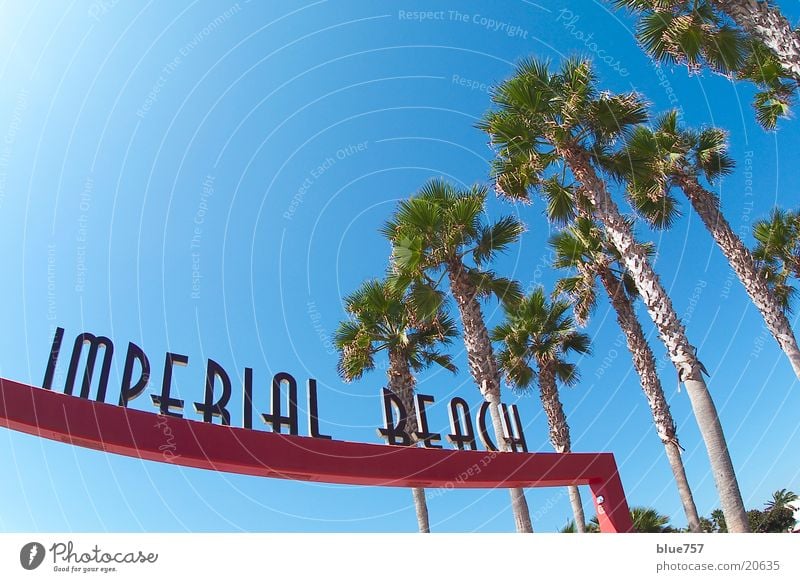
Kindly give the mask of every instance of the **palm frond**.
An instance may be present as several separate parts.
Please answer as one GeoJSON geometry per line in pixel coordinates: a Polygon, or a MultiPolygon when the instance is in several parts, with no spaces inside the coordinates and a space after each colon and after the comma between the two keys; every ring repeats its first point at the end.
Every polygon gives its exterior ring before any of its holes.
{"type": "Polygon", "coordinates": [[[547,202],[547,206],[546,213],[549,221],[554,224],[560,226],[564,226],[576,218],[575,197],[574,189],[570,186],[565,186],[558,177],[554,176],[542,182],[542,190],[547,202]]]}
{"type": "Polygon", "coordinates": [[[488,262],[497,254],[503,252],[512,244],[518,241],[521,235],[524,231],[524,225],[520,220],[513,216],[505,216],[489,225],[481,225],[478,230],[477,240],[477,244],[473,253],[473,257],[477,265],[488,262]]]}
{"type": "Polygon", "coordinates": [[[411,287],[407,300],[416,317],[422,320],[428,320],[433,318],[439,313],[444,302],[444,297],[442,292],[430,285],[424,283],[418,282],[411,287]]]}
{"type": "Polygon", "coordinates": [[[513,305],[520,301],[523,295],[520,285],[517,281],[499,276],[492,271],[483,271],[476,269],[469,269],[467,272],[471,282],[480,297],[485,297],[494,296],[505,305],[513,305]]]}
{"type": "Polygon", "coordinates": [[[592,102],[589,106],[587,117],[587,125],[595,135],[595,139],[600,142],[607,142],[625,135],[634,127],[647,121],[648,117],[646,102],[637,93],[630,93],[615,95],[603,93],[600,98],[592,102]]]}

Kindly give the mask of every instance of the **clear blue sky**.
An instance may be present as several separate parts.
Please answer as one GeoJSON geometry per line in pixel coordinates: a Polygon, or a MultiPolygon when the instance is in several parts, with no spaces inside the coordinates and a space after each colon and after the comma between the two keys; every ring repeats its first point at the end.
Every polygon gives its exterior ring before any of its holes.
{"type": "MultiPolygon", "coordinates": [[[[556,60],[577,53],[594,56],[603,88],[644,92],[657,112],[678,105],[688,123],[728,128],[738,169],[718,189],[733,228],[749,232],[749,223],[776,204],[797,205],[800,180],[796,159],[800,121],[784,122],[776,135],[758,129],[750,109],[751,88],[708,74],[690,77],[684,68],[656,69],[634,44],[630,19],[599,2],[367,2],[121,2],[2,2],[0,10],[0,241],[4,260],[0,300],[0,376],[39,385],[55,325],[66,327],[68,340],[83,329],[112,337],[121,353],[129,340],[145,348],[159,379],[165,350],[189,355],[189,366],[175,372],[176,393],[188,401],[200,399],[206,357],[224,365],[237,387],[245,365],[255,369],[257,407],[266,408],[269,377],[280,370],[319,381],[323,432],[345,440],[379,442],[381,369],[348,386],[338,380],[330,338],[343,315],[342,298],[364,279],[382,275],[390,250],[376,231],[398,201],[435,175],[466,184],[487,181],[488,140],[473,125],[490,104],[487,87],[508,76],[516,59],[531,54],[556,60]],[[421,10],[441,11],[436,20],[416,21],[408,14],[421,10]]],[[[0,429],[0,531],[415,531],[416,523],[408,490],[344,487],[218,474],[111,456],[22,435],[0,429]]],[[[707,368],[747,506],[759,507],[776,488],[800,489],[798,410],[800,390],[791,370],[697,218],[687,212],[670,233],[639,232],[659,245],[657,267],[707,368]]],[[[617,459],[630,504],[655,506],[677,525],[686,524],[666,460],[614,319],[602,301],[588,329],[594,339],[594,354],[579,362],[584,381],[562,394],[576,451],[612,451],[617,459]]],[[[513,522],[505,491],[455,491],[428,499],[434,531],[512,531],[513,522]]],[[[526,285],[552,285],[541,202],[519,208],[492,198],[490,214],[517,213],[530,225],[521,242],[496,267],[526,285]]],[[[717,507],[713,481],[685,391],[677,392],[675,370],[665,361],[660,373],[679,427],[688,475],[703,515],[717,507]]],[[[454,349],[461,374],[431,373],[420,378],[419,390],[438,398],[429,415],[434,430],[447,431],[446,400],[457,394],[479,404],[462,349],[454,349]]],[[[564,490],[538,488],[527,493],[537,531],[555,531],[571,516],[564,490]]],[[[536,394],[518,398],[531,449],[551,451],[536,394]]],[[[123,362],[118,355],[112,369],[110,399],[116,399],[123,362]]],[[[146,395],[132,406],[155,412],[146,395]]],[[[795,4],[780,2],[793,19],[800,15],[795,4]]],[[[500,320],[492,303],[484,310],[493,324],[500,320]]]]}

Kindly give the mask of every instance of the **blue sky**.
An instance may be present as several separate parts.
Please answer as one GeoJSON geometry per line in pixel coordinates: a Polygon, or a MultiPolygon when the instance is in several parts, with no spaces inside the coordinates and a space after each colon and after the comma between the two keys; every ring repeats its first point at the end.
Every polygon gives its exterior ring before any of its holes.
{"type": "MultiPolygon", "coordinates": [[[[488,87],[510,75],[514,61],[530,54],[555,60],[580,53],[594,58],[603,89],[642,91],[656,112],[679,106],[687,123],[727,128],[738,170],[717,186],[730,223],[749,238],[749,224],[776,204],[796,207],[800,175],[794,160],[800,129],[793,119],[771,134],[758,129],[750,109],[751,88],[707,73],[690,77],[684,68],[655,67],[636,46],[630,19],[601,2],[474,2],[207,2],[143,3],[77,0],[70,3],[4,2],[0,5],[0,238],[5,264],[0,296],[0,376],[39,385],[54,328],[62,325],[70,339],[83,330],[110,336],[122,350],[129,340],[145,348],[159,379],[165,350],[189,355],[189,365],[174,374],[175,391],[187,401],[200,400],[206,357],[218,361],[233,378],[235,398],[245,366],[255,368],[257,406],[266,409],[268,381],[279,370],[318,380],[323,432],[345,440],[379,442],[381,369],[348,386],[338,379],[330,339],[343,314],[342,298],[366,278],[383,274],[390,248],[377,232],[396,202],[436,175],[464,184],[487,181],[490,150],[474,124],[489,105],[488,87]],[[423,9],[436,14],[422,22],[412,14],[423,9]]],[[[0,530],[13,531],[415,531],[411,494],[407,490],[324,485],[227,475],[109,456],[2,430],[0,434],[0,530]]],[[[659,245],[657,268],[706,366],[747,506],[759,507],[776,488],[800,489],[797,380],[696,215],[684,215],[669,233],[639,231],[659,245]]],[[[594,339],[594,354],[579,361],[583,381],[562,393],[576,451],[612,451],[616,456],[630,504],[655,506],[677,525],[686,524],[666,460],[613,316],[602,302],[587,329],[594,339]]],[[[514,526],[505,491],[451,491],[428,499],[433,531],[511,531],[514,526]]],[[[490,216],[516,213],[530,225],[520,244],[498,261],[497,270],[524,283],[551,288],[556,276],[547,266],[549,229],[541,205],[516,206],[491,198],[490,216]]],[[[712,478],[688,401],[653,334],[663,382],[679,427],[687,470],[701,514],[718,507],[712,478]]],[[[457,377],[434,371],[420,376],[419,391],[437,397],[428,417],[436,431],[447,431],[446,400],[457,394],[479,404],[462,349],[456,345],[457,377]]],[[[527,493],[537,531],[555,531],[571,516],[566,492],[538,488],[527,493]]],[[[505,399],[519,404],[530,449],[551,451],[537,396],[507,393],[505,399]]],[[[111,372],[110,400],[117,394],[124,359],[117,355],[111,372]]],[[[501,321],[495,303],[484,308],[492,325],[501,321]]],[[[146,395],[132,405],[155,413],[146,395]]],[[[800,12],[784,1],[781,6],[795,20],[800,12]]]]}

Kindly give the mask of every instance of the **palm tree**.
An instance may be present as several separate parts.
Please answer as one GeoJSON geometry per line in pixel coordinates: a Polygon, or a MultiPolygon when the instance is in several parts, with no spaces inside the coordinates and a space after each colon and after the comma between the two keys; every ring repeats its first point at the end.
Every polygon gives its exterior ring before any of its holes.
{"type": "MultiPolygon", "coordinates": [[[[453,372],[457,371],[449,356],[439,351],[439,345],[448,345],[457,334],[453,320],[440,310],[424,320],[411,310],[401,291],[385,282],[369,280],[345,299],[345,307],[350,319],[341,322],[334,336],[334,341],[339,353],[338,371],[341,377],[348,382],[361,378],[365,372],[375,368],[375,355],[384,350],[388,353],[389,367],[387,371],[388,389],[400,399],[407,413],[405,429],[411,443],[416,442],[417,423],[415,413],[414,394],[416,382],[413,373],[435,364],[453,372]]],[[[430,533],[430,528],[424,488],[412,488],[419,529],[423,533],[430,533]]]]}
{"type": "Polygon", "coordinates": [[[778,118],[788,116],[789,109],[795,100],[800,79],[800,37],[771,1],[735,0],[675,0],[668,2],[657,0],[612,0],[615,7],[628,9],[638,17],[637,37],[646,52],[657,61],[668,63],[685,63],[692,72],[704,66],[724,75],[754,82],[761,90],[755,94],[753,103],[758,121],[767,129],[775,128],[778,118]]]}
{"type": "MultiPolygon", "coordinates": [[[[383,228],[383,233],[391,241],[396,272],[393,277],[397,285],[411,288],[410,301],[418,312],[427,313],[436,310],[444,299],[440,286],[445,276],[449,279],[450,291],[456,302],[461,319],[470,372],[489,408],[495,439],[500,450],[507,450],[499,408],[501,399],[499,374],[491,342],[479,301],[483,297],[494,295],[507,302],[515,302],[521,295],[518,284],[486,269],[493,257],[518,240],[524,228],[514,217],[506,216],[488,225],[483,219],[487,189],[477,186],[461,191],[442,180],[435,179],[426,183],[415,197],[400,202],[396,212],[383,228]]],[[[532,532],[528,507],[522,489],[510,489],[517,532],[532,532]]]]}
{"type": "Polygon", "coordinates": [[[650,263],[645,248],[636,241],[629,223],[625,220],[596,169],[610,156],[613,143],[647,118],[644,102],[634,93],[618,95],[597,92],[591,65],[586,61],[568,60],[556,74],[549,72],[549,63],[528,58],[520,63],[514,76],[496,88],[492,99],[500,109],[487,113],[479,126],[489,134],[497,152],[493,168],[499,191],[509,197],[527,200],[529,187],[545,191],[551,205],[564,205],[571,214],[577,202],[579,212],[590,213],[603,227],[610,241],[619,252],[626,270],[631,276],[678,372],[678,380],[684,383],[707,450],[722,505],[731,531],[748,531],[748,524],[739,488],[717,411],[703,377],[704,370],[667,293],[650,263]],[[565,187],[567,169],[576,183],[576,189],[565,187]],[[559,172],[549,179],[544,176],[548,169],[559,172]],[[568,197],[574,189],[578,192],[574,198],[568,197]]]}
{"type": "Polygon", "coordinates": [[[760,274],[752,254],[733,230],[721,211],[719,198],[700,183],[701,175],[710,182],[720,176],[730,172],[734,165],[727,153],[725,132],[715,128],[693,131],[679,127],[677,112],[671,111],[658,119],[653,130],[643,125],[634,128],[626,140],[625,146],[616,157],[614,169],[627,184],[627,191],[633,205],[643,217],[656,227],[669,227],[676,212],[677,203],[673,195],[675,189],[683,192],[738,276],[749,296],[760,312],[768,328],[788,358],[797,377],[800,378],[800,349],[780,300],[772,293],[764,278],[760,274]]]}
{"type": "Polygon", "coordinates": [[[789,278],[800,278],[800,211],[784,211],[776,208],[771,213],[769,219],[758,220],[753,226],[753,234],[757,244],[753,252],[757,267],[760,273],[786,312],[791,312],[791,302],[797,291],[789,282],[789,278]]]}
{"type": "Polygon", "coordinates": [[[566,292],[574,301],[576,318],[579,324],[585,324],[596,303],[596,284],[598,279],[603,287],[615,312],[618,324],[623,332],[652,415],[656,431],[664,447],[678,490],[690,531],[700,532],[700,519],[684,467],[675,424],[657,372],[655,357],[649,345],[633,305],[636,295],[635,285],[621,264],[621,257],[603,238],[599,228],[590,220],[579,217],[572,225],[551,237],[550,244],[555,254],[554,267],[574,270],[577,275],[561,278],[555,290],[566,292]]]}
{"type": "Polygon", "coordinates": [[[656,509],[645,507],[632,507],[630,511],[633,524],[634,531],[638,533],[665,533],[673,530],[669,525],[669,517],[659,514],[656,509]]]}
{"type": "MultiPolygon", "coordinates": [[[[571,354],[589,354],[591,341],[587,335],[576,330],[573,319],[568,313],[570,306],[569,302],[558,300],[548,302],[542,289],[538,288],[518,303],[505,308],[506,321],[493,330],[492,339],[502,344],[498,356],[498,362],[509,383],[521,390],[528,389],[533,381],[537,381],[542,405],[547,417],[551,444],[558,453],[571,453],[571,441],[569,427],[558,392],[557,382],[570,386],[578,382],[579,376],[575,364],[568,362],[567,357],[571,354]]],[[[578,532],[585,532],[585,518],[578,486],[569,486],[568,491],[578,532]]]]}
{"type": "Polygon", "coordinates": [[[786,508],[792,511],[792,512],[797,511],[798,506],[794,503],[800,499],[800,496],[789,490],[783,489],[773,492],[772,498],[765,505],[765,509],[770,512],[780,510],[786,508]]]}

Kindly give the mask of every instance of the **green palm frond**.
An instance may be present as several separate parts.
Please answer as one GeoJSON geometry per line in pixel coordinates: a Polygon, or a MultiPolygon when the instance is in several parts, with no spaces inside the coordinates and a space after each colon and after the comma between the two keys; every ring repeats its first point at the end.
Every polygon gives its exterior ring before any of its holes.
{"type": "MultiPolygon", "coordinates": [[[[441,214],[438,210],[438,204],[434,201],[420,197],[402,200],[398,204],[396,214],[396,221],[416,230],[423,234],[429,234],[435,232],[442,227],[441,220],[441,214]]],[[[430,184],[435,184],[433,180],[430,184]]]]}
{"type": "Polygon", "coordinates": [[[748,43],[746,37],[739,31],[726,25],[718,28],[713,35],[705,34],[703,38],[703,50],[705,58],[711,69],[726,75],[731,75],[743,67],[748,55],[748,43]]]}
{"type": "Polygon", "coordinates": [[[541,86],[545,87],[549,85],[550,77],[550,71],[551,61],[548,59],[538,59],[531,57],[520,59],[516,71],[517,75],[522,76],[533,81],[538,81],[541,86]]]}
{"type": "Polygon", "coordinates": [[[414,198],[411,200],[420,200],[438,205],[447,204],[458,198],[458,193],[452,184],[440,178],[434,178],[425,183],[414,198]]]}
{"type": "Polygon", "coordinates": [[[488,225],[480,225],[477,230],[477,243],[473,253],[473,257],[476,264],[481,264],[490,262],[496,254],[504,252],[512,244],[518,241],[525,228],[523,223],[514,216],[506,216],[488,225]]]}
{"type": "Polygon", "coordinates": [[[765,129],[772,130],[776,128],[779,118],[788,117],[791,106],[793,102],[793,93],[779,89],[769,89],[755,93],[753,104],[757,120],[765,129]]]}
{"type": "Polygon", "coordinates": [[[425,283],[418,282],[411,287],[408,297],[408,301],[413,311],[420,319],[425,320],[434,318],[441,310],[444,303],[444,296],[441,291],[425,283]]]}
{"type": "Polygon", "coordinates": [[[528,390],[536,377],[535,372],[531,366],[527,364],[525,360],[515,355],[508,349],[501,349],[498,353],[497,357],[499,366],[509,384],[519,390],[528,390]]]}
{"type": "Polygon", "coordinates": [[[712,181],[717,177],[731,173],[736,165],[727,152],[727,133],[719,128],[705,128],[697,134],[694,152],[697,167],[703,172],[708,180],[712,181]]]}
{"type": "Polygon", "coordinates": [[[654,196],[654,192],[664,192],[664,188],[644,186],[640,183],[628,188],[628,197],[637,214],[643,218],[653,227],[659,229],[669,229],[681,215],[677,199],[670,194],[664,194],[654,196]]]}
{"type": "MultiPolygon", "coordinates": [[[[577,323],[582,326],[586,325],[596,305],[597,300],[596,277],[593,271],[587,268],[580,268],[577,280],[577,284],[568,295],[572,303],[577,323]]],[[[556,289],[558,289],[562,279],[556,285],[556,289]]]]}
{"type": "Polygon", "coordinates": [[[492,92],[492,100],[497,104],[527,115],[535,115],[549,110],[553,96],[552,85],[552,76],[549,61],[527,58],[521,60],[516,69],[515,75],[503,83],[494,88],[492,92]]]}
{"type": "Polygon", "coordinates": [[[560,101],[561,114],[567,118],[580,119],[582,114],[580,110],[585,108],[598,96],[595,88],[596,76],[589,61],[580,57],[573,57],[565,60],[556,76],[558,90],[556,94],[556,101],[560,101]]]}
{"type": "Polygon", "coordinates": [[[667,50],[677,62],[683,62],[692,70],[699,69],[705,56],[704,51],[705,45],[704,38],[706,32],[702,23],[693,14],[672,15],[669,23],[669,27],[664,31],[662,40],[667,50]]]}
{"type": "Polygon", "coordinates": [[[525,203],[530,203],[529,189],[539,182],[540,178],[537,172],[533,170],[526,160],[498,157],[491,161],[491,175],[495,182],[495,190],[499,196],[514,201],[519,201],[525,203]]]}
{"type": "Polygon", "coordinates": [[[334,343],[341,354],[337,366],[338,372],[343,379],[348,382],[359,379],[366,372],[374,369],[374,363],[371,337],[367,327],[354,321],[343,321],[334,335],[334,343]]]}
{"type": "Polygon", "coordinates": [[[634,127],[648,121],[647,104],[637,93],[630,93],[615,95],[603,93],[600,97],[589,104],[587,114],[587,126],[593,133],[597,141],[604,143],[625,135],[634,127]]]}
{"type": "MultiPolygon", "coordinates": [[[[660,62],[673,63],[677,61],[679,57],[674,50],[668,36],[673,27],[673,22],[676,16],[667,11],[654,10],[645,13],[637,23],[636,35],[646,52],[660,62]]],[[[641,8],[637,10],[648,10],[648,8],[641,8]]]]}
{"type": "Polygon", "coordinates": [[[575,193],[573,187],[564,185],[558,177],[554,176],[542,182],[542,190],[547,203],[546,213],[549,221],[554,224],[560,226],[564,226],[576,218],[576,208],[575,193]]]}
{"type": "Polygon", "coordinates": [[[579,275],[577,276],[566,276],[559,279],[554,286],[552,294],[553,297],[557,297],[562,294],[569,296],[574,296],[579,290],[583,282],[583,277],[579,275]]]}
{"type": "Polygon", "coordinates": [[[563,335],[561,342],[564,353],[589,354],[591,353],[591,341],[589,335],[572,330],[568,330],[563,335]]]}
{"type": "Polygon", "coordinates": [[[415,329],[412,334],[412,341],[421,345],[433,345],[438,342],[443,345],[447,345],[451,344],[453,339],[457,338],[459,334],[455,321],[452,316],[447,313],[444,308],[444,303],[441,308],[434,317],[423,320],[415,320],[414,325],[415,329]]]}
{"type": "Polygon", "coordinates": [[[499,276],[492,271],[483,271],[476,269],[469,269],[468,272],[469,279],[474,286],[479,296],[485,298],[492,296],[496,297],[502,303],[508,305],[513,305],[520,301],[523,294],[519,283],[514,280],[499,276]]]}
{"type": "Polygon", "coordinates": [[[411,353],[409,357],[409,362],[413,371],[417,372],[435,364],[442,368],[456,374],[458,370],[450,355],[434,350],[419,350],[411,353]]]}
{"type": "Polygon", "coordinates": [[[481,225],[481,220],[484,208],[486,194],[484,190],[476,194],[471,192],[466,196],[462,196],[454,200],[447,209],[446,218],[448,222],[449,231],[457,232],[463,240],[470,240],[477,236],[481,225]]]}
{"type": "Polygon", "coordinates": [[[756,243],[753,254],[762,277],[788,313],[792,312],[792,305],[798,289],[790,282],[794,279],[800,279],[800,211],[786,211],[775,208],[768,218],[756,221],[753,226],[753,233],[756,243]]]}
{"type": "Polygon", "coordinates": [[[572,363],[562,362],[558,362],[555,366],[555,373],[557,380],[566,386],[571,387],[576,385],[580,381],[580,376],[576,366],[572,363]]]}
{"type": "Polygon", "coordinates": [[[402,236],[393,241],[392,249],[393,259],[396,264],[407,272],[413,271],[417,269],[424,258],[423,249],[423,238],[415,236],[402,236]]]}
{"type": "Polygon", "coordinates": [[[592,261],[595,248],[590,242],[576,235],[574,227],[560,231],[550,238],[549,243],[554,252],[554,259],[553,266],[557,268],[576,268],[585,263],[592,261]]]}

